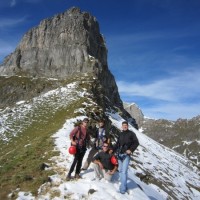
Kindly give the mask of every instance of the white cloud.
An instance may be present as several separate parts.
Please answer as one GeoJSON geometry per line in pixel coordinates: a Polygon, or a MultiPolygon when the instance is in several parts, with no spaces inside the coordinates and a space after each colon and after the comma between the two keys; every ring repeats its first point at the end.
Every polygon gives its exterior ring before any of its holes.
{"type": "Polygon", "coordinates": [[[192,68],[193,69],[188,69],[182,72],[180,68],[180,72],[172,72],[171,77],[159,80],[155,80],[148,84],[142,84],[134,82],[132,82],[118,81],[117,83],[119,90],[120,93],[125,96],[138,96],[154,99],[172,102],[179,102],[179,101],[197,97],[199,97],[200,93],[199,87],[200,83],[200,70],[192,68]]]}
{"type": "Polygon", "coordinates": [[[198,115],[200,115],[200,111],[199,113],[200,107],[200,103],[191,104],[177,103],[172,103],[168,104],[156,105],[149,107],[149,106],[141,108],[145,116],[158,119],[162,118],[163,119],[177,120],[178,118],[189,119],[198,115]]]}
{"type": "Polygon", "coordinates": [[[23,3],[27,3],[34,4],[39,3],[44,0],[9,0],[7,1],[1,2],[0,7],[15,7],[16,5],[25,2],[23,3]]]}
{"type": "Polygon", "coordinates": [[[196,116],[200,114],[200,98],[199,100],[200,92],[199,86],[200,84],[200,69],[196,65],[196,68],[188,68],[187,70],[179,69],[179,71],[175,71],[171,72],[170,77],[158,80],[155,80],[147,84],[142,84],[138,82],[129,82],[121,81],[117,82],[118,87],[121,98],[129,102],[136,102],[141,109],[145,116],[158,119],[161,118],[166,119],[175,120],[179,118],[186,118],[188,119],[196,116]]]}
{"type": "Polygon", "coordinates": [[[1,18],[0,21],[0,29],[2,29],[10,27],[16,26],[21,23],[23,23],[26,19],[26,17],[22,17],[24,18],[13,19],[5,18],[1,18]]]}

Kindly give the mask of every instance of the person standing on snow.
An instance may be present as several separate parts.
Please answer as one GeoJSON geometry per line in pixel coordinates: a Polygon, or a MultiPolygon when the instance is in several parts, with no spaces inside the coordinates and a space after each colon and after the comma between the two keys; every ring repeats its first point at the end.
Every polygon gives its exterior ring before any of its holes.
{"type": "Polygon", "coordinates": [[[122,121],[122,132],[120,133],[116,143],[113,147],[113,151],[117,153],[118,162],[118,166],[120,181],[121,182],[119,190],[121,194],[125,194],[128,188],[127,187],[127,180],[128,168],[131,154],[135,151],[139,144],[138,140],[134,132],[130,131],[128,128],[128,122],[124,121],[123,123],[122,121]]]}
{"type": "Polygon", "coordinates": [[[76,126],[71,132],[70,135],[71,145],[76,146],[76,154],[74,155],[74,159],[69,171],[68,175],[67,176],[67,180],[69,180],[72,178],[71,175],[74,170],[75,166],[76,166],[75,174],[75,178],[81,178],[80,174],[80,170],[82,165],[82,161],[84,156],[87,149],[86,147],[87,143],[88,142],[90,137],[87,131],[87,126],[89,122],[88,118],[84,118],[80,126],[76,126]]]}

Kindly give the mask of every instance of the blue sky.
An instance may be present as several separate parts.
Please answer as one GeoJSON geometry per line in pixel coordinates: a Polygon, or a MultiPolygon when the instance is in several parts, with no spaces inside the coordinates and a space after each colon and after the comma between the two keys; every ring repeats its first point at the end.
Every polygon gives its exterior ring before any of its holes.
{"type": "Polygon", "coordinates": [[[191,118],[200,114],[200,54],[200,0],[1,0],[0,5],[0,62],[2,62],[4,57],[9,54],[14,50],[24,34],[31,28],[38,25],[42,19],[54,16],[56,14],[63,12],[73,6],[78,6],[83,11],[87,11],[96,17],[100,25],[100,29],[105,38],[108,50],[108,64],[111,71],[115,76],[120,94],[122,100],[126,102],[135,102],[142,110],[145,116],[153,118],[161,118],[175,120],[179,118],[191,118]]]}

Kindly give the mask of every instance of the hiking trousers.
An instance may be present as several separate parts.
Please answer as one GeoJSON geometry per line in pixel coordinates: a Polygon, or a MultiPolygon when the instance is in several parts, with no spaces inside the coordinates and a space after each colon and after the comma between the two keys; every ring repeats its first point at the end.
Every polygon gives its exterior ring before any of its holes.
{"type": "Polygon", "coordinates": [[[71,175],[71,174],[74,170],[75,166],[76,166],[75,174],[80,174],[81,167],[82,165],[82,161],[85,154],[86,150],[82,150],[78,149],[76,154],[74,155],[74,159],[69,171],[68,175],[72,176],[71,175]]]}
{"type": "Polygon", "coordinates": [[[103,178],[108,181],[111,181],[113,175],[108,174],[108,172],[112,171],[110,170],[101,169],[99,165],[95,163],[92,163],[92,168],[94,169],[95,177],[96,179],[100,179],[103,178]]]}
{"type": "Polygon", "coordinates": [[[85,162],[83,166],[83,169],[87,169],[92,161],[94,156],[94,155],[98,153],[98,151],[96,147],[92,147],[85,162]]]}
{"type": "Polygon", "coordinates": [[[124,154],[119,154],[120,157],[124,159],[118,159],[118,163],[119,167],[118,166],[120,179],[121,184],[119,189],[120,191],[120,193],[124,194],[126,192],[127,188],[127,180],[128,168],[130,161],[130,155],[124,154]]]}

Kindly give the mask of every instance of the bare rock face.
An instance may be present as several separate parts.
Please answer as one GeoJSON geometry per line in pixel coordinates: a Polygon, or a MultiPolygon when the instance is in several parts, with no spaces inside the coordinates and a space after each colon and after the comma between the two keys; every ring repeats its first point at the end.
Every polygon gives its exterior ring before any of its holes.
{"type": "Polygon", "coordinates": [[[144,119],[144,116],[140,108],[134,103],[127,103],[123,102],[124,108],[131,116],[132,117],[135,119],[139,127],[141,127],[143,123],[144,119]]]}
{"type": "Polygon", "coordinates": [[[107,61],[107,50],[103,36],[100,34],[99,25],[95,17],[86,12],[81,12],[79,8],[74,7],[61,14],[59,14],[50,19],[46,19],[40,22],[39,26],[33,28],[26,33],[14,52],[5,58],[3,63],[0,67],[0,75],[6,75],[11,76],[16,75],[20,75],[28,77],[40,77],[64,79],[69,76],[85,73],[90,73],[97,78],[104,89],[104,94],[110,101],[114,105],[116,105],[123,109],[123,105],[119,95],[117,86],[114,78],[108,68],[107,61]]]}
{"type": "Polygon", "coordinates": [[[103,68],[107,70],[107,51],[104,40],[99,31],[99,26],[96,18],[85,12],[81,12],[79,8],[71,8],[71,9],[61,14],[59,14],[50,19],[46,19],[41,22],[38,27],[33,28],[27,32],[14,52],[10,55],[6,57],[0,68],[0,75],[10,75],[22,74],[27,76],[42,77],[64,78],[75,73],[92,72],[98,74],[103,68]]]}

